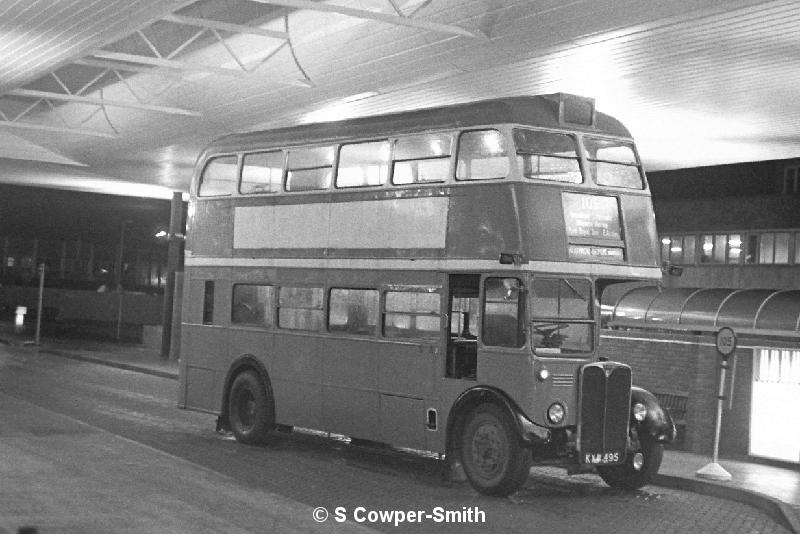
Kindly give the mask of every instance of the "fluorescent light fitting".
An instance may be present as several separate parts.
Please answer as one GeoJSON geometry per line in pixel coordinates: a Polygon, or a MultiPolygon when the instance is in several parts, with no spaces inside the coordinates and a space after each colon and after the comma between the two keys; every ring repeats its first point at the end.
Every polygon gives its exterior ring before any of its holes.
{"type": "Polygon", "coordinates": [[[380,94],[378,91],[368,91],[364,92],[351,95],[342,99],[342,103],[351,103],[369,98],[376,96],[380,94]]]}

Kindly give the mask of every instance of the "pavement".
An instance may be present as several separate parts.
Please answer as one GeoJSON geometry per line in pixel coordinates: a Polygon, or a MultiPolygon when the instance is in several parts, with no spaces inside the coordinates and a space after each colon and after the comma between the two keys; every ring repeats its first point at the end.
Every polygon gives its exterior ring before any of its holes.
{"type": "MultiPolygon", "coordinates": [[[[757,508],[794,534],[800,534],[800,465],[778,465],[763,463],[747,458],[720,458],[719,463],[732,477],[726,482],[697,477],[696,472],[711,462],[711,457],[676,450],[666,450],[660,471],[654,481],[655,485],[693,492],[743,503],[757,508]]],[[[51,355],[99,364],[176,380],[178,376],[178,361],[161,358],[158,349],[148,348],[132,344],[97,341],[43,338],[39,345],[32,344],[29,336],[14,331],[12,326],[0,324],[0,343],[24,347],[28,350],[51,355]]]]}

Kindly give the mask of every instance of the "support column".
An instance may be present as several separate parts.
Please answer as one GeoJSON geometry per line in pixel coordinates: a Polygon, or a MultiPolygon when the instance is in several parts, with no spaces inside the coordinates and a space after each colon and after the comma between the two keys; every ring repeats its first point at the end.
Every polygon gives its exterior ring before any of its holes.
{"type": "Polygon", "coordinates": [[[183,243],[183,211],[182,194],[174,191],[171,203],[170,222],[168,236],[169,242],[168,246],[167,267],[162,316],[162,336],[161,357],[165,359],[170,358],[170,347],[172,343],[173,327],[173,317],[176,283],[176,272],[182,271],[181,258],[181,247],[183,243]]]}

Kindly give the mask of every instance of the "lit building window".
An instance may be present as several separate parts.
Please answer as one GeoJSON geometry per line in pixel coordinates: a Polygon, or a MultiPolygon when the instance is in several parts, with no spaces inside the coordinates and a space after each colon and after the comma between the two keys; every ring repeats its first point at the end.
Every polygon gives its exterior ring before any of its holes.
{"type": "Polygon", "coordinates": [[[794,264],[800,266],[800,231],[786,232],[747,232],[731,234],[673,235],[660,236],[661,262],[674,265],[711,264],[780,265],[794,264]]]}
{"type": "Polygon", "coordinates": [[[792,195],[800,194],[800,166],[790,166],[785,168],[784,173],[783,194],[792,195]]]}
{"type": "Polygon", "coordinates": [[[681,236],[662,236],[661,241],[661,256],[662,262],[668,262],[671,264],[692,264],[696,262],[695,258],[696,236],[692,235],[687,235],[681,236]]]}
{"type": "Polygon", "coordinates": [[[742,255],[742,242],[741,235],[737,234],[733,234],[728,236],[728,263],[739,263],[742,255]]]}
{"type": "Polygon", "coordinates": [[[714,251],[719,241],[713,235],[701,235],[701,249],[700,262],[705,264],[716,263],[724,263],[724,249],[722,254],[714,251]]]}
{"type": "Polygon", "coordinates": [[[795,239],[794,248],[795,252],[794,257],[794,263],[796,264],[800,264],[800,232],[795,233],[795,239]]]}

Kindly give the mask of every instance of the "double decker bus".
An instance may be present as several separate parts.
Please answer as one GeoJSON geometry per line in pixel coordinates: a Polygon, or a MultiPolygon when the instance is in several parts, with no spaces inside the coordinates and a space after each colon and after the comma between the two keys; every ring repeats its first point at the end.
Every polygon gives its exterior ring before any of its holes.
{"type": "Polygon", "coordinates": [[[593,99],[559,94],[499,99],[388,115],[227,136],[211,144],[200,156],[191,188],[183,294],[179,406],[218,415],[218,424],[244,443],[263,443],[277,426],[313,429],[442,455],[481,493],[506,496],[524,484],[532,462],[564,466],[571,472],[597,471],[609,485],[633,489],[646,484],[659,467],[664,444],[675,437],[672,421],[650,393],[633,386],[630,367],[598,356],[600,294],[612,283],[660,279],[656,230],[648,187],[630,133],[616,119],[596,111],[593,99]]]}

